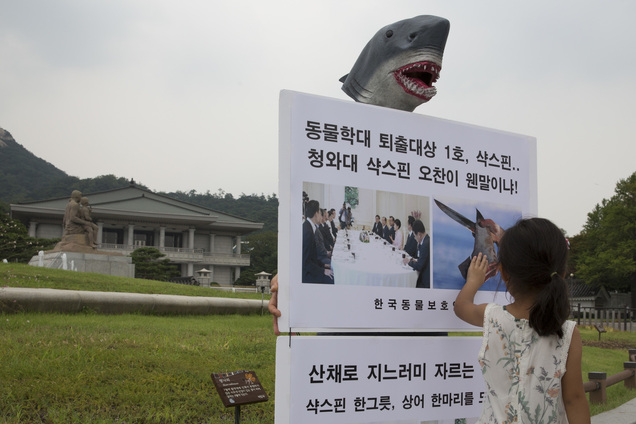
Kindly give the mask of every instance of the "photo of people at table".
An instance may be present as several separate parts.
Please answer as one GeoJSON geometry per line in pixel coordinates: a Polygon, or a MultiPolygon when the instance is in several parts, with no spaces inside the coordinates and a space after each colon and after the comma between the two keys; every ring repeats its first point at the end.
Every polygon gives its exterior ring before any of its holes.
{"type": "Polygon", "coordinates": [[[430,227],[430,198],[384,191],[305,182],[303,186],[302,249],[302,283],[417,288],[431,288],[431,239],[428,232],[430,227]]]}

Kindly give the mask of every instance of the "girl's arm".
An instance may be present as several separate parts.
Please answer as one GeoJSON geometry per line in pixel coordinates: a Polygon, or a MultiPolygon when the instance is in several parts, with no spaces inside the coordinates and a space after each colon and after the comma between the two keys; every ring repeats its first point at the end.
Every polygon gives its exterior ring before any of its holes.
{"type": "Polygon", "coordinates": [[[478,289],[482,286],[485,281],[485,277],[488,266],[488,260],[486,256],[480,253],[473,257],[468,271],[466,283],[458,295],[455,302],[454,309],[456,315],[464,321],[470,324],[481,327],[483,324],[484,315],[487,304],[474,305],[474,298],[478,289]]]}
{"type": "Polygon", "coordinates": [[[568,420],[571,423],[576,423],[589,424],[591,421],[589,407],[583,386],[581,367],[582,347],[581,337],[579,331],[575,328],[573,332],[567,359],[566,364],[566,371],[562,378],[562,394],[568,420]]]}

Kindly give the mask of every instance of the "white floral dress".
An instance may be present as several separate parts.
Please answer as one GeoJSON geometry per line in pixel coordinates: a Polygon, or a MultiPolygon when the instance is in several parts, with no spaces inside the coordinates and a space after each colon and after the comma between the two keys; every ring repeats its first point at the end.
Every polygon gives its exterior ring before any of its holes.
{"type": "Polygon", "coordinates": [[[528,320],[515,318],[500,305],[488,304],[485,311],[483,329],[483,341],[479,356],[479,361],[486,386],[482,415],[477,423],[530,423],[534,424],[567,423],[561,392],[561,379],[564,373],[572,334],[575,326],[574,322],[566,321],[563,326],[564,337],[560,339],[557,335],[540,337],[530,326],[528,320]]]}

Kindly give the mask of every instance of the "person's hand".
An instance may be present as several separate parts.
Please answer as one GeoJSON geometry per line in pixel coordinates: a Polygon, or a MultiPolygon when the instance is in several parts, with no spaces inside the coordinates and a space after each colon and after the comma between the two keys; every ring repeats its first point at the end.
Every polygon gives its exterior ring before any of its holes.
{"type": "Polygon", "coordinates": [[[480,253],[472,258],[467,274],[466,283],[458,294],[454,304],[455,315],[462,320],[472,325],[477,326],[483,325],[485,311],[487,304],[475,304],[474,299],[477,292],[485,281],[486,273],[488,269],[488,259],[486,255],[480,253]]]}
{"type": "Polygon", "coordinates": [[[479,288],[485,282],[486,276],[489,266],[488,260],[487,256],[480,252],[478,255],[473,257],[470,264],[467,275],[467,284],[476,284],[479,288]]]}
{"type": "Polygon", "coordinates": [[[268,309],[270,313],[273,317],[273,329],[276,336],[280,335],[278,324],[278,319],[281,315],[281,311],[277,308],[278,294],[278,275],[276,274],[271,281],[271,285],[270,289],[272,294],[270,300],[268,304],[268,309]]]}
{"type": "Polygon", "coordinates": [[[330,269],[325,269],[324,274],[332,279],[334,278],[333,275],[333,271],[330,269]]]}

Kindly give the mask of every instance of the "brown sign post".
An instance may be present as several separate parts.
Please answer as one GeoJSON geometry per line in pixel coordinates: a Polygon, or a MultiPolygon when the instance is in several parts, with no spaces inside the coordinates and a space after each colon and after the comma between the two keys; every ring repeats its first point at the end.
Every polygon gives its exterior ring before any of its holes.
{"type": "Polygon", "coordinates": [[[260,383],[254,371],[236,371],[227,373],[212,373],[211,376],[215,387],[225,407],[235,407],[235,424],[240,423],[240,405],[267,401],[268,397],[260,383]]]}

